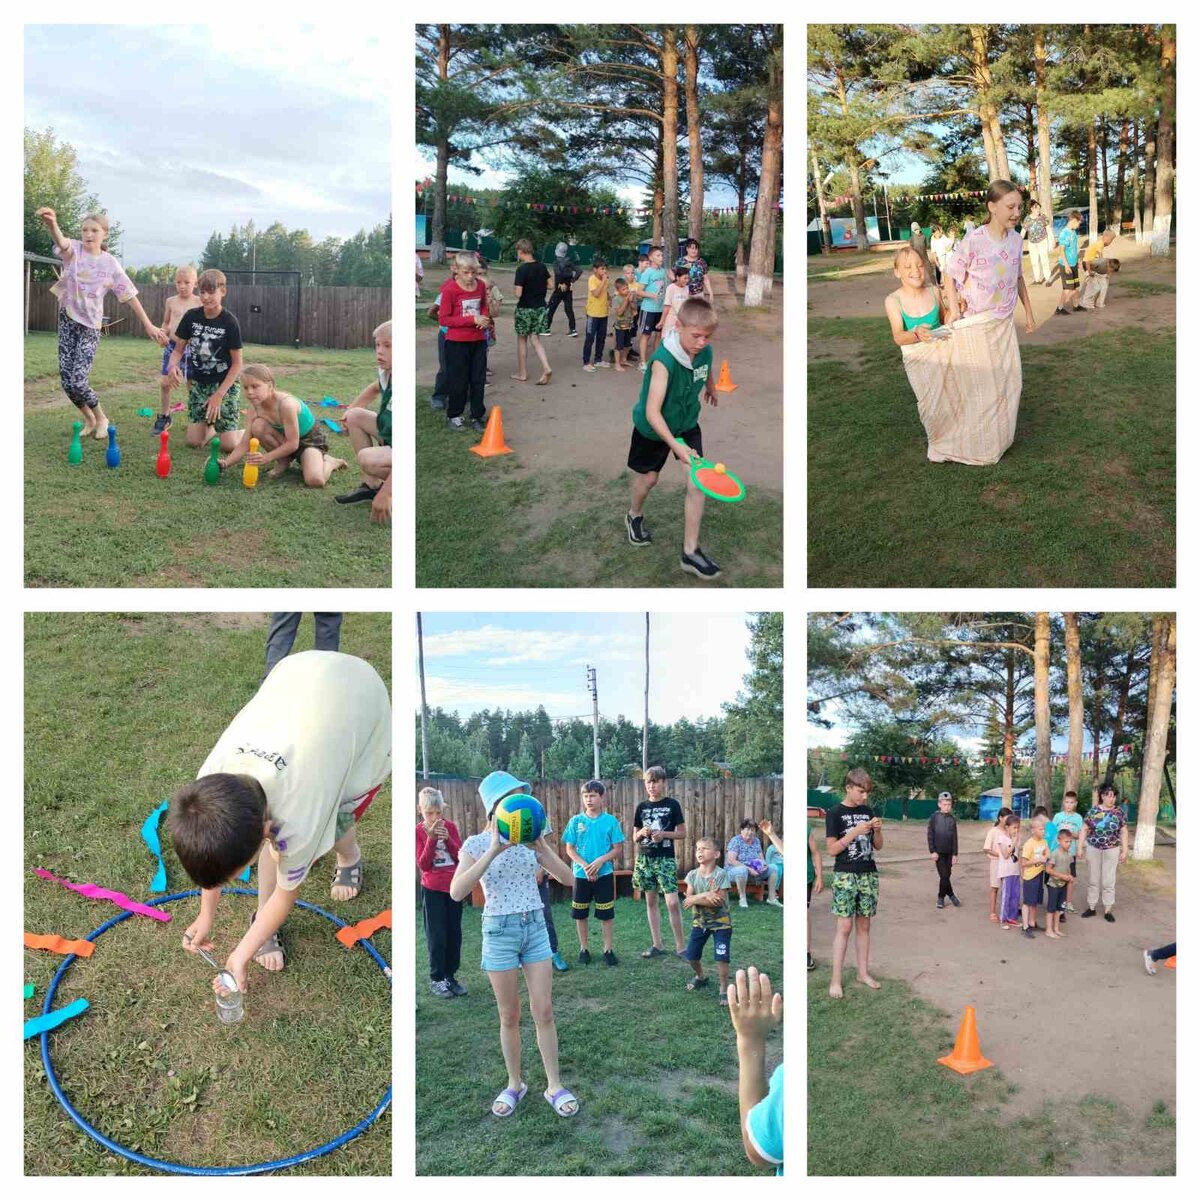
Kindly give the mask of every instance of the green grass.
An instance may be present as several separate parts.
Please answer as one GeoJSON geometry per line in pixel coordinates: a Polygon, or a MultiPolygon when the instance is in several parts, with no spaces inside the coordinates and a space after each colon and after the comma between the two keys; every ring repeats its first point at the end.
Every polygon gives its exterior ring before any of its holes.
{"type": "MultiPolygon", "coordinates": [[[[602,944],[597,921],[591,921],[592,965],[577,966],[578,943],[568,903],[555,903],[554,916],[562,953],[573,964],[569,973],[553,975],[554,1001],[563,1083],[581,1099],[580,1113],[570,1121],[556,1116],[541,1096],[545,1083],[522,983],[523,1067],[530,1090],[512,1118],[503,1121],[489,1115],[491,1102],[505,1084],[497,1014],[488,979],[480,970],[480,913],[466,906],[463,911],[463,968],[458,975],[470,995],[447,1001],[430,995],[425,944],[417,916],[416,1167],[418,1175],[762,1175],[746,1160],[739,1132],[736,1043],[727,1013],[718,1008],[711,946],[706,950],[705,970],[714,980],[703,992],[687,993],[688,966],[672,957],[643,961],[638,955],[649,944],[644,905],[623,896],[617,904],[613,942],[620,966],[604,967],[595,948],[602,944]]],[[[732,967],[757,965],[782,992],[782,911],[754,903],[748,911],[733,907],[732,967]]],[[[768,1042],[768,1075],[782,1055],[781,1037],[768,1042]]]]}
{"type": "MultiPolygon", "coordinates": [[[[88,439],[82,465],[69,467],[66,460],[75,410],[68,404],[46,405],[64,399],[58,385],[55,334],[30,334],[25,343],[25,579],[30,587],[171,586],[387,587],[390,583],[390,536],[388,528],[370,523],[366,505],[337,506],[332,495],[357,485],[358,475],[347,437],[330,432],[331,452],[351,463],[320,490],[306,488],[296,467],[282,481],[263,481],[251,492],[241,486],[239,469],[211,488],[201,480],[206,451],[185,448],[186,412],[173,414],[171,476],[161,481],[153,471],[159,442],[150,435],[152,420],[135,415],[140,407],[159,408],[160,352],[142,339],[103,338],[91,379],[106,412],[118,428],[123,463],[115,472],[105,467],[105,444],[88,439]]],[[[346,404],[375,378],[373,351],[247,346],[246,361],[264,362],[275,370],[281,387],[312,403],[329,394],[346,404]]],[[[183,389],[175,390],[173,403],[184,399],[183,389]]]]}
{"type": "Polygon", "coordinates": [[[1015,441],[999,464],[984,469],[926,462],[926,438],[897,350],[881,320],[809,318],[809,334],[827,346],[840,340],[848,353],[809,357],[809,586],[1173,586],[1175,549],[1175,330],[1125,329],[1058,345],[1022,349],[1024,387],[1015,441]]]}
{"type": "MultiPolygon", "coordinates": [[[[390,1079],[391,990],[376,964],[361,949],[345,950],[322,917],[297,909],[283,927],[288,967],[273,976],[252,965],[244,1021],[231,1029],[216,1023],[207,966],[182,952],[178,938],[199,904],[195,899],[171,903],[169,926],[134,916],[102,935],[93,958],[73,963],[55,995],[56,1008],[84,995],[92,1007],[50,1035],[54,1064],[65,1091],[87,1120],[114,1139],[154,1157],[201,1165],[248,1164],[287,1156],[324,1143],[359,1122],[382,1097],[390,1079]]],[[[231,717],[254,693],[263,668],[265,617],[235,615],[41,614],[26,616],[26,778],[23,887],[25,929],[81,938],[119,911],[31,875],[34,866],[144,899],[155,866],[138,833],[147,814],[195,772],[231,717]]],[[[36,1038],[24,1044],[25,1173],[31,1175],[135,1175],[149,1172],[105,1151],[70,1120],[49,1091],[36,1038]]],[[[332,903],[324,861],[299,896],[354,922],[390,906],[390,784],[358,827],[367,865],[364,892],[352,902],[332,903]]],[[[292,1171],[317,1175],[386,1175],[391,1169],[391,1111],[347,1146],[292,1171]]],[[[346,614],[341,649],[367,658],[389,679],[391,618],[385,614],[346,614]]],[[[233,948],[249,920],[253,898],[224,897],[214,931],[218,959],[233,948]]],[[[60,956],[26,949],[23,970],[38,992],[23,1005],[26,1018],[39,1014],[60,956]]],[[[191,885],[163,836],[169,889],[186,891],[191,885]]],[[[381,954],[391,963],[391,932],[373,938],[381,954]]],[[[305,618],[296,649],[311,646],[311,624],[305,618]]]]}
{"type": "MultiPolygon", "coordinates": [[[[479,460],[466,449],[475,439],[446,431],[444,416],[429,409],[430,388],[417,388],[417,488],[416,507],[417,585],[424,587],[622,587],[711,586],[679,570],[677,549],[682,542],[683,502],[681,490],[651,501],[647,520],[655,540],[650,548],[630,548],[621,524],[629,502],[629,480],[623,463],[534,474],[525,472],[510,456],[479,460]]],[[[701,542],[724,569],[715,587],[782,586],[782,496],[760,488],[744,504],[709,503],[705,509],[701,542]]]]}
{"type": "Polygon", "coordinates": [[[1174,1119],[1166,1103],[1158,1100],[1143,1118],[1108,1097],[1083,1096],[1056,1088],[1036,1111],[1017,1118],[1005,1112],[1006,1103],[1019,1091],[996,1067],[961,1077],[936,1062],[953,1048],[955,1029],[953,1020],[916,996],[904,981],[886,979],[884,989],[873,994],[851,982],[842,1001],[828,999],[829,969],[824,964],[808,977],[808,1170],[810,1175],[997,1175],[1142,1174],[1152,1169],[1174,1175],[1174,1119]]]}
{"type": "Polygon", "coordinates": [[[1173,284],[1169,284],[1137,279],[1129,279],[1122,275],[1114,281],[1121,291],[1132,297],[1142,297],[1163,294],[1176,294],[1176,288],[1173,284]]]}

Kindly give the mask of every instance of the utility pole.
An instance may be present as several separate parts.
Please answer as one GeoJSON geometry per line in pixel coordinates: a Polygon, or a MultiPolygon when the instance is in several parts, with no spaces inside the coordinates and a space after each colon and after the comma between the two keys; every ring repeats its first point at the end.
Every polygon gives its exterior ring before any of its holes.
{"type": "Polygon", "coordinates": [[[648,766],[649,685],[649,645],[650,613],[645,612],[645,621],[644,658],[645,662],[644,681],[644,715],[642,749],[642,768],[644,774],[648,766]]]}
{"type": "Polygon", "coordinates": [[[418,611],[416,618],[417,622],[421,709],[422,778],[428,780],[429,774],[427,732],[427,711],[423,655],[423,640],[421,615],[418,611]]]}
{"type": "Polygon", "coordinates": [[[599,725],[597,677],[595,667],[588,665],[586,669],[588,686],[593,702],[593,740],[594,778],[599,778],[600,770],[599,725]]]}

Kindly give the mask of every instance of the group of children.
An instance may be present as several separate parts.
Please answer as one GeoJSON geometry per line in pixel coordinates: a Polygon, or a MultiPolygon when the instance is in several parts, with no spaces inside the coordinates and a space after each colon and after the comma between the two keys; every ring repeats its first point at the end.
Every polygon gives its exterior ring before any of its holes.
{"type": "MultiPolygon", "coordinates": [[[[592,779],[582,786],[580,811],[571,817],[561,835],[565,861],[547,843],[548,826],[533,844],[519,845],[500,840],[495,808],[506,796],[528,793],[530,784],[497,770],[480,782],[479,795],[487,817],[487,829],[464,840],[453,822],[446,819],[444,796],[431,786],[420,790],[416,843],[432,994],[446,999],[468,993],[455,977],[460,964],[462,903],[478,884],[483,889],[482,962],[497,1003],[508,1082],[492,1103],[493,1116],[510,1118],[528,1091],[521,1074],[519,975],[524,975],[547,1082],[543,1097],[560,1117],[574,1117],[580,1100],[562,1084],[552,1001],[552,969],[567,970],[554,934],[549,893],[550,878],[572,889],[572,912],[579,938],[579,965],[590,965],[589,922],[593,906],[602,931],[603,963],[614,968],[619,962],[612,945],[616,898],[614,865],[625,839],[618,819],[606,811],[606,788],[592,779]]],[[[641,958],[664,957],[658,896],[665,897],[676,955],[693,968],[688,992],[708,985],[701,958],[711,937],[721,987],[720,1006],[728,1009],[738,1034],[742,1131],[748,1157],[763,1166],[782,1162],[782,1067],[767,1084],[764,1061],[766,1036],[782,1018],[782,998],[771,993],[769,980],[752,966],[729,981],[731,930],[728,875],[718,864],[721,852],[717,840],[704,836],[693,843],[697,866],[685,876],[685,898],[679,899],[676,845],[688,836],[681,804],[667,793],[667,771],[653,766],[644,773],[645,798],[635,808],[632,836],[637,851],[632,884],[644,893],[651,943],[641,958]],[[685,947],[681,912],[692,913],[691,935],[685,947]]],[[[765,821],[761,826],[782,855],[782,840],[765,821]]]]}
{"type": "MultiPolygon", "coordinates": [[[[86,434],[105,440],[110,423],[89,380],[103,325],[103,300],[108,291],[132,308],[150,337],[163,347],[159,411],[152,430],[158,436],[172,425],[170,399],[173,389],[187,384],[187,447],[206,450],[215,436],[219,439],[218,464],[223,471],[244,460],[249,465],[270,468],[270,477],[281,476],[295,461],[308,487],[322,488],[345,461],[330,454],[324,425],[301,399],[276,387],[274,374],[266,364],[244,364],[242,336],[237,318],[223,306],[228,284],[221,270],[180,267],[175,274],[175,294],[167,299],[161,326],[154,326],[138,299],[136,287],[107,247],[108,217],[90,213],[82,222],[80,239],[65,238],[52,208],[42,207],[36,213],[50,231],[63,269],[51,290],[59,302],[58,351],[61,385],[82,419],[86,434]],[[242,428],[240,405],[244,398],[250,405],[249,419],[242,428]],[[250,438],[258,439],[259,450],[250,451],[250,438]]],[[[391,321],[373,331],[377,377],[345,409],[346,428],[363,477],[359,487],[335,498],[340,504],[371,501],[371,519],[383,523],[391,518],[391,321]]]]}
{"type": "MultiPolygon", "coordinates": [[[[611,366],[604,355],[610,318],[614,326],[613,368],[626,372],[636,330],[638,369],[644,376],[632,413],[633,430],[626,464],[633,475],[625,528],[630,545],[647,546],[653,541],[644,519],[644,504],[670,457],[676,457],[687,472],[680,568],[706,581],[718,578],[722,568],[698,545],[705,498],[689,477],[693,459],[704,455],[699,420],[701,401],[717,405],[711,340],[719,323],[706,264],[691,239],[667,286],[661,247],[652,247],[610,284],[607,261],[597,256],[588,280],[587,319],[583,351],[583,370],[590,372],[611,366]]],[[[430,402],[434,410],[445,411],[448,429],[485,431],[489,349],[496,341],[496,320],[503,298],[487,278],[487,268],[475,253],[464,251],[453,256],[450,274],[427,313],[438,322],[439,370],[430,402]]],[[[559,262],[554,273],[535,259],[532,242],[523,238],[515,244],[519,263],[514,276],[517,370],[512,379],[527,382],[526,357],[531,349],[543,367],[537,386],[548,386],[553,374],[543,342],[556,304],[547,307],[547,291],[566,297],[577,276],[559,262]]],[[[564,299],[563,304],[575,335],[572,305],[564,299]]],[[[558,246],[561,261],[567,248],[558,246]]]]}

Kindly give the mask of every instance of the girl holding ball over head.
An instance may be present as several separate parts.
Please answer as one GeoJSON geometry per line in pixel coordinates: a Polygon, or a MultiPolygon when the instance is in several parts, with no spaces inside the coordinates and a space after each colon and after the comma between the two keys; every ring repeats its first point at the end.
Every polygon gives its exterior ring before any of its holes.
{"type": "Polygon", "coordinates": [[[482,919],[482,969],[487,973],[496,1001],[500,1022],[500,1042],[508,1077],[506,1086],[494,1099],[491,1112],[502,1119],[512,1116],[528,1088],[521,1075],[521,1047],[519,974],[523,972],[547,1083],[543,1096],[559,1116],[572,1117],[579,1111],[579,1100],[560,1083],[558,1040],[552,1005],[552,954],[537,884],[539,867],[567,888],[574,885],[573,869],[548,847],[544,834],[526,846],[503,841],[497,828],[496,807],[504,797],[528,792],[530,786],[504,771],[494,771],[480,782],[479,795],[488,819],[487,829],[465,840],[460,848],[458,866],[450,885],[451,899],[462,902],[481,883],[485,900],[482,919]]]}

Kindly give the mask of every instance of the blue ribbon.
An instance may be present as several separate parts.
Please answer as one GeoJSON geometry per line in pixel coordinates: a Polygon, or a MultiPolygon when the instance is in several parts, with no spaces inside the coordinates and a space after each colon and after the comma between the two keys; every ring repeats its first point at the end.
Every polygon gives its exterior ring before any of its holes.
{"type": "Polygon", "coordinates": [[[158,867],[148,889],[152,893],[166,892],[167,879],[158,830],[161,815],[169,808],[169,801],[164,800],[148,817],[141,828],[141,836],[143,841],[157,860],[158,867]]]}
{"type": "Polygon", "coordinates": [[[89,1006],[89,1001],[84,998],[78,998],[69,1004],[46,1014],[24,1021],[24,1039],[39,1035],[44,1032],[55,1028],[70,1019],[82,1014],[89,1006]]]}

